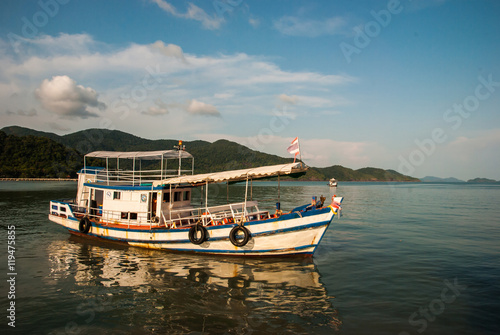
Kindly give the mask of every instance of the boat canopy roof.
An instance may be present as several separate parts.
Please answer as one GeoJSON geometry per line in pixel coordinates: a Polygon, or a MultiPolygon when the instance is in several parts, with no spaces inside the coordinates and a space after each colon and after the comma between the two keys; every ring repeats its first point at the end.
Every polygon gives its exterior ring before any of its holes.
{"type": "Polygon", "coordinates": [[[86,154],[85,157],[108,158],[127,159],[131,159],[152,160],[170,158],[174,159],[179,158],[179,153],[181,158],[194,158],[191,154],[185,151],[171,150],[161,150],[157,151],[139,151],[127,152],[105,151],[97,151],[86,154]]]}
{"type": "Polygon", "coordinates": [[[152,186],[185,184],[196,185],[208,183],[231,182],[244,181],[248,179],[254,179],[263,178],[281,175],[287,175],[305,172],[308,168],[299,163],[290,163],[288,164],[266,166],[244,169],[202,174],[180,176],[166,179],[154,182],[152,186]]]}

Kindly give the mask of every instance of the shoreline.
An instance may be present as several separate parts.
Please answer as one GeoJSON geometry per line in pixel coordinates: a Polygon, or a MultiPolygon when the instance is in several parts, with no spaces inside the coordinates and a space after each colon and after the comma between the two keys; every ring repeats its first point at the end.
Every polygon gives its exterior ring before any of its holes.
{"type": "MultiPolygon", "coordinates": [[[[0,181],[78,181],[78,178],[0,178],[0,181]]],[[[422,181],[396,181],[386,180],[388,181],[380,180],[348,180],[344,181],[338,181],[343,183],[356,182],[379,182],[383,183],[390,182],[414,183],[418,183],[422,181]]],[[[282,182],[321,182],[328,183],[328,180],[303,180],[283,179],[282,182]]],[[[261,180],[263,181],[253,181],[256,182],[265,182],[266,180],[261,180]]],[[[278,181],[277,180],[268,180],[267,181],[278,181]]]]}

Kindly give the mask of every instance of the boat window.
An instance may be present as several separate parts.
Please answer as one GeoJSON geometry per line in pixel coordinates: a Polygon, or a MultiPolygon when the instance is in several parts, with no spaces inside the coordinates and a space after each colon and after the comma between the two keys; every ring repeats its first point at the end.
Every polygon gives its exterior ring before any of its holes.
{"type": "Polygon", "coordinates": [[[60,210],[62,212],[66,212],[66,208],[65,207],[61,207],[60,210]]]}
{"type": "Polygon", "coordinates": [[[121,219],[128,219],[128,213],[126,212],[121,212],[121,219]]]}
{"type": "Polygon", "coordinates": [[[183,200],[186,201],[190,200],[190,191],[184,191],[183,196],[183,200]]]}
{"type": "Polygon", "coordinates": [[[113,195],[113,199],[115,200],[119,200],[121,197],[121,192],[117,192],[115,191],[113,195]]]}
{"type": "Polygon", "coordinates": [[[130,213],[130,220],[137,220],[137,213],[130,213]]]}
{"type": "Polygon", "coordinates": [[[179,192],[175,192],[174,195],[174,202],[181,201],[181,198],[182,192],[178,191],[179,192]]]}
{"type": "Polygon", "coordinates": [[[163,196],[163,202],[170,202],[170,193],[164,193],[163,196]]]}

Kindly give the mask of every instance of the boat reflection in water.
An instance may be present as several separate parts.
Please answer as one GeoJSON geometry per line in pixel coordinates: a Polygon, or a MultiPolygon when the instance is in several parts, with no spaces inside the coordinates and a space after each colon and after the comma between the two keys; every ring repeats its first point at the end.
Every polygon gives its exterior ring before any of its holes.
{"type": "Polygon", "coordinates": [[[48,248],[51,269],[49,280],[69,291],[81,301],[93,301],[95,317],[86,325],[87,318],[81,322],[84,327],[108,327],[110,331],[162,333],[177,332],[232,333],[244,334],[255,333],[312,333],[335,332],[339,330],[340,322],[327,291],[320,281],[320,276],[312,259],[260,259],[226,258],[206,256],[175,254],[123,246],[109,246],[72,236],[68,241],[53,242],[48,248]]]}

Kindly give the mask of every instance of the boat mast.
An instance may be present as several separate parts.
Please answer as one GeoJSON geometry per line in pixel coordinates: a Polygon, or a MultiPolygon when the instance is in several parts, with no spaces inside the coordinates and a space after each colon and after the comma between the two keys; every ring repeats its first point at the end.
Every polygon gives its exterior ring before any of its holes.
{"type": "Polygon", "coordinates": [[[247,214],[246,209],[247,203],[248,191],[248,187],[249,177],[247,173],[246,179],[245,196],[243,212],[243,216],[245,216],[247,214]]]}
{"type": "Polygon", "coordinates": [[[161,168],[160,175],[160,180],[163,180],[163,167],[164,159],[164,155],[162,152],[161,159],[160,170],[161,168]]]}
{"type": "Polygon", "coordinates": [[[179,162],[178,171],[178,176],[182,175],[181,174],[181,152],[179,148],[179,154],[178,152],[179,158],[178,157],[179,162]]]}
{"type": "Polygon", "coordinates": [[[107,156],[106,158],[106,171],[107,185],[109,185],[109,160],[107,156]]]}
{"type": "Polygon", "coordinates": [[[280,175],[278,172],[278,202],[280,202],[280,175]]]}
{"type": "Polygon", "coordinates": [[[178,158],[179,162],[178,171],[178,176],[181,176],[181,155],[182,155],[181,151],[184,150],[185,150],[185,144],[184,146],[182,140],[179,140],[177,146],[173,146],[178,150],[178,158]]]}
{"type": "Polygon", "coordinates": [[[205,211],[208,215],[208,180],[207,178],[205,189],[205,211]]]}
{"type": "Polygon", "coordinates": [[[303,165],[301,155],[300,145],[300,141],[298,141],[299,154],[299,158],[300,162],[301,165],[300,165],[302,169],[302,163],[303,165]]]}

